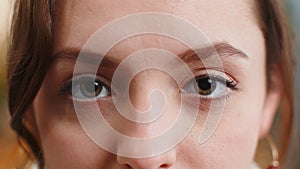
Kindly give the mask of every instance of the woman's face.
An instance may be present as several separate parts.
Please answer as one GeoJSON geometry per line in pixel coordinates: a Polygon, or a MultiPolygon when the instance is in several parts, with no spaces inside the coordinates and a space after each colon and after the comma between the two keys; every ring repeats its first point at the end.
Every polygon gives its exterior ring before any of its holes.
{"type": "MultiPolygon", "coordinates": [[[[54,25],[54,35],[53,60],[40,90],[33,103],[32,110],[37,127],[36,136],[40,141],[48,169],[71,168],[124,168],[145,169],[168,168],[210,168],[249,168],[252,162],[257,140],[265,134],[269,128],[276,105],[270,102],[272,98],[266,89],[266,77],[265,48],[263,36],[257,21],[254,2],[243,0],[233,0],[221,1],[217,0],[203,1],[188,0],[132,1],[116,0],[112,1],[94,0],[74,1],[57,1],[57,7],[54,25]],[[91,75],[96,74],[90,68],[89,63],[82,64],[82,70],[73,76],[73,70],[78,52],[92,35],[100,28],[114,20],[127,15],[141,12],[157,12],[166,13],[183,18],[199,28],[215,48],[219,56],[211,56],[204,63],[195,59],[182,59],[189,67],[196,79],[195,81],[189,80],[182,84],[177,84],[174,78],[169,74],[158,69],[147,69],[136,74],[130,83],[129,90],[129,96],[132,106],[140,111],[151,109],[149,98],[151,91],[158,89],[164,93],[166,105],[162,115],[155,121],[143,124],[131,121],[119,115],[116,106],[112,100],[112,95],[119,93],[110,90],[113,73],[117,66],[126,58],[134,52],[150,48],[162,49],[167,50],[181,58],[188,58],[184,54],[189,48],[178,40],[165,36],[150,34],[143,34],[128,38],[115,45],[105,57],[108,61],[102,63],[102,67],[98,70],[96,80],[91,79],[91,75]],[[96,98],[96,103],[109,125],[116,131],[132,138],[141,138],[148,139],[159,135],[175,124],[179,113],[187,114],[190,109],[197,110],[197,118],[192,128],[183,140],[176,144],[168,151],[142,158],[122,155],[107,151],[88,136],[79,123],[73,103],[80,105],[87,115],[94,110],[90,110],[92,106],[90,98],[96,98]],[[209,114],[222,116],[215,129],[205,142],[199,143],[199,137],[209,114]],[[179,112],[181,103],[189,107],[179,112]],[[73,81],[73,93],[70,85],[73,81]]],[[[140,55],[139,64],[145,66],[164,60],[163,55],[157,61],[147,55],[140,55]]],[[[156,147],[131,147],[128,151],[142,151],[146,149],[156,149],[156,147]]],[[[124,73],[129,75],[135,64],[128,64],[124,73]]],[[[121,100],[117,103],[123,106],[120,111],[126,111],[127,102],[121,100]]],[[[201,51],[199,55],[204,54],[207,47],[197,43],[201,51]]],[[[106,138],[110,134],[99,131],[99,136],[106,138]]],[[[112,140],[113,145],[117,150],[121,144],[116,143],[112,140]]],[[[123,28],[117,27],[116,34],[123,28]]],[[[174,64],[173,70],[180,68],[174,64]]],[[[175,28],[170,27],[170,33],[175,28]]],[[[168,141],[174,137],[167,137],[168,141]]]]}

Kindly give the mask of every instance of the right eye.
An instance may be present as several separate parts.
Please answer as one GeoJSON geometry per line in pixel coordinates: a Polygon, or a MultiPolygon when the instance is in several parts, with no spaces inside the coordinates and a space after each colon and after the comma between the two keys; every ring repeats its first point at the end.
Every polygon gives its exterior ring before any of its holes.
{"type": "Polygon", "coordinates": [[[96,79],[92,77],[85,76],[83,77],[75,78],[67,84],[66,88],[64,90],[70,93],[74,99],[84,100],[97,99],[105,97],[112,95],[111,94],[109,87],[102,82],[97,76],[96,79]]]}

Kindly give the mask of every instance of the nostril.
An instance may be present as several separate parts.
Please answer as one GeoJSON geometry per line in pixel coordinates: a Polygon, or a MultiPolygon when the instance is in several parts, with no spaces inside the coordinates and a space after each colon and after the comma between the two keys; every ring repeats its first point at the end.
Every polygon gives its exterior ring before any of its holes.
{"type": "Polygon", "coordinates": [[[123,165],[122,169],[134,169],[128,164],[123,164],[123,165]]]}
{"type": "Polygon", "coordinates": [[[162,168],[168,168],[171,167],[167,164],[163,164],[159,167],[162,168]]]}
{"type": "MultiPolygon", "coordinates": [[[[133,169],[133,167],[131,165],[127,164],[123,164],[122,169],[133,169]]],[[[166,164],[162,164],[162,166],[161,164],[159,168],[164,169],[171,167],[169,166],[171,165],[166,164]]]]}
{"type": "Polygon", "coordinates": [[[119,167],[123,169],[164,169],[168,169],[175,165],[176,161],[176,151],[177,150],[173,149],[172,150],[162,155],[153,157],[145,158],[130,158],[121,156],[117,156],[117,162],[119,167]]]}

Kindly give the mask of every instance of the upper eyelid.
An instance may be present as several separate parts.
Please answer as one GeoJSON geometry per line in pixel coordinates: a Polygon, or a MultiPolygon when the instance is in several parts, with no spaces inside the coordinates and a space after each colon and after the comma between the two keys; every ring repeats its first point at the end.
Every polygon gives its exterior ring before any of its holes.
{"type": "Polygon", "coordinates": [[[75,78],[71,78],[73,79],[69,80],[69,84],[71,82],[78,81],[82,80],[86,78],[94,78],[94,80],[98,80],[102,83],[108,87],[111,86],[111,82],[102,76],[98,75],[94,76],[96,75],[88,74],[83,74],[75,76],[75,78]]]}
{"type": "Polygon", "coordinates": [[[225,77],[218,75],[214,74],[208,75],[210,74],[203,74],[205,75],[200,75],[195,77],[196,80],[198,80],[198,78],[209,78],[214,80],[218,80],[224,82],[232,81],[230,80],[232,79],[223,78],[225,77]]]}
{"type": "Polygon", "coordinates": [[[186,77],[183,81],[184,82],[181,82],[180,86],[184,86],[186,85],[192,80],[200,76],[207,75],[210,77],[218,77],[222,78],[227,81],[227,80],[231,80],[237,83],[239,82],[234,78],[226,73],[227,72],[223,72],[218,70],[205,69],[201,69],[199,70],[193,70],[193,76],[186,77]]]}

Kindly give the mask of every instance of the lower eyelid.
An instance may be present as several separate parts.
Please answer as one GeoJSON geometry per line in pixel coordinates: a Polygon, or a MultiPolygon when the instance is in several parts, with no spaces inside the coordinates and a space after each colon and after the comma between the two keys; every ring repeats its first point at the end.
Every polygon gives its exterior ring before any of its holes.
{"type": "Polygon", "coordinates": [[[206,112],[208,111],[213,107],[211,106],[215,107],[224,106],[225,103],[230,99],[231,95],[232,94],[225,95],[218,98],[200,98],[194,95],[193,97],[191,94],[188,94],[183,97],[184,99],[184,103],[193,108],[199,109],[201,111],[206,112]]]}
{"type": "MultiPolygon", "coordinates": [[[[218,97],[212,97],[208,95],[209,96],[206,96],[194,93],[189,93],[187,92],[183,89],[181,89],[180,92],[184,95],[191,97],[195,97],[200,99],[201,97],[203,99],[210,98],[208,99],[213,98],[220,98],[218,97]]],[[[230,89],[225,89],[227,90],[223,92],[222,95],[222,96],[230,93],[230,90],[229,92],[230,89]]]]}
{"type": "Polygon", "coordinates": [[[209,97],[193,96],[191,95],[193,94],[188,94],[183,98],[186,98],[184,102],[189,105],[194,106],[201,106],[198,108],[203,109],[208,106],[208,104],[212,106],[217,106],[221,104],[222,105],[232,97],[232,93],[228,93],[219,97],[213,98],[209,97]],[[194,104],[195,99],[196,100],[199,100],[199,104],[198,105],[194,104]]]}
{"type": "Polygon", "coordinates": [[[110,96],[108,96],[99,98],[85,99],[85,100],[72,97],[71,95],[69,99],[70,99],[74,102],[72,103],[79,104],[85,104],[89,105],[96,104],[100,103],[104,101],[109,101],[113,98],[110,96]]]}

